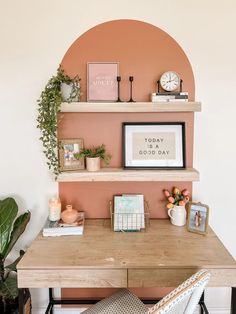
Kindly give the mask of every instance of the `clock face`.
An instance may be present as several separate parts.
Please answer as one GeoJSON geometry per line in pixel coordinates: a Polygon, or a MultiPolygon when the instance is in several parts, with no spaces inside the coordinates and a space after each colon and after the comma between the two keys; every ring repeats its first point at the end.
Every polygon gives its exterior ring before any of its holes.
{"type": "Polygon", "coordinates": [[[176,72],[170,71],[163,73],[160,79],[160,83],[162,88],[167,91],[173,91],[177,89],[179,87],[180,83],[180,79],[179,75],[176,72]]]}

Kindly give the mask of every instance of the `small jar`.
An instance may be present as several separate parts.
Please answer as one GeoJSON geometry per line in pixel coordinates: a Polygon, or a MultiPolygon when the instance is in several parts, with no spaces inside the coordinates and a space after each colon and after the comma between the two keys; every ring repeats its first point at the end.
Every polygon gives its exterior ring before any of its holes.
{"type": "Polygon", "coordinates": [[[59,198],[52,198],[50,199],[49,200],[49,220],[52,221],[56,221],[60,220],[61,212],[61,203],[59,198]]]}
{"type": "Polygon", "coordinates": [[[63,210],[61,214],[61,218],[63,221],[64,222],[70,224],[75,222],[78,218],[79,214],[77,210],[72,208],[72,205],[67,205],[65,210],[63,210]]]}

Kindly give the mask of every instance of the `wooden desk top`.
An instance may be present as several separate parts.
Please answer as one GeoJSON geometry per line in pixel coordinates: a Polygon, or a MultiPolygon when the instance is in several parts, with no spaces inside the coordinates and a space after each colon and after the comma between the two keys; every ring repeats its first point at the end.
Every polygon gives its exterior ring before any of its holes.
{"type": "Polygon", "coordinates": [[[34,241],[18,265],[18,270],[25,269],[82,269],[87,268],[104,269],[151,268],[210,268],[223,269],[231,268],[236,269],[236,262],[210,228],[207,236],[203,236],[198,234],[188,232],[185,227],[177,227],[170,224],[169,220],[151,220],[150,225],[145,232],[132,232],[124,233],[111,231],[110,226],[110,221],[103,219],[87,219],[83,236],[44,237],[40,234],[34,241]]]}

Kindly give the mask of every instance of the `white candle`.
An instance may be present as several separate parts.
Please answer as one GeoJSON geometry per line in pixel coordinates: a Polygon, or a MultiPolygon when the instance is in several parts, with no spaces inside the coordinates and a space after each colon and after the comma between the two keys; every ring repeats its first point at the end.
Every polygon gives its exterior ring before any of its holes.
{"type": "Polygon", "coordinates": [[[61,212],[61,203],[59,198],[52,198],[50,199],[49,200],[49,220],[52,221],[56,221],[60,220],[61,212]]]}

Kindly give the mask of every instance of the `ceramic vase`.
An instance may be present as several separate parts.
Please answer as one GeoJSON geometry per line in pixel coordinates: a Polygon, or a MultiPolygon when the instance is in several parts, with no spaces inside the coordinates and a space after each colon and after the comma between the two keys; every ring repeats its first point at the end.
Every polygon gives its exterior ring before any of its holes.
{"type": "Polygon", "coordinates": [[[174,207],[169,209],[168,211],[168,215],[170,218],[172,224],[178,226],[184,226],[186,223],[186,211],[185,206],[180,206],[174,205],[174,207]]]}
{"type": "Polygon", "coordinates": [[[66,223],[70,224],[75,222],[78,218],[79,214],[77,210],[73,209],[71,205],[67,205],[66,208],[66,210],[62,211],[61,215],[61,219],[62,219],[64,223],[66,223]]]}
{"type": "MultiPolygon", "coordinates": [[[[70,99],[72,91],[73,86],[71,82],[71,84],[64,83],[61,83],[61,93],[63,100],[64,101],[68,101],[70,99]]],[[[79,101],[78,97],[73,97],[75,98],[71,99],[73,101],[79,101]]]]}
{"type": "Polygon", "coordinates": [[[96,157],[92,158],[90,157],[86,157],[86,168],[88,171],[92,171],[92,172],[100,170],[100,157],[96,157]]]}

